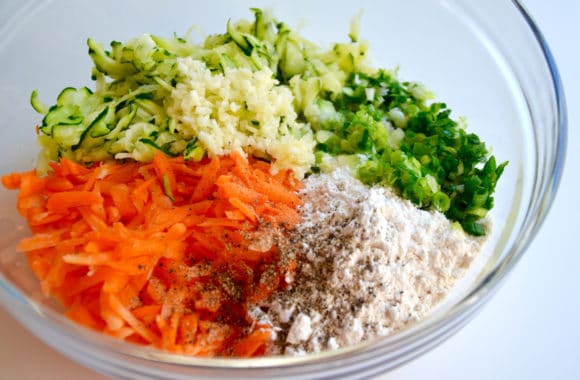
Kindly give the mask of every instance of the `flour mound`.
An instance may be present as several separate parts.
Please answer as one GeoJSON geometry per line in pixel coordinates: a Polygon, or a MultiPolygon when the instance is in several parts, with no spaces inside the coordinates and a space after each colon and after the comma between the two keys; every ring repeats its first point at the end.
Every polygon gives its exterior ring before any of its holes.
{"type": "Polygon", "coordinates": [[[260,308],[253,311],[256,318],[272,325],[277,333],[269,354],[298,355],[341,347],[393,333],[422,318],[447,295],[454,284],[464,273],[483,245],[484,239],[466,235],[462,230],[454,227],[441,213],[417,209],[411,202],[401,199],[389,189],[378,187],[369,188],[354,178],[345,169],[337,169],[333,173],[312,176],[306,180],[303,192],[302,221],[291,238],[289,249],[296,254],[300,262],[293,289],[276,295],[260,308]]]}

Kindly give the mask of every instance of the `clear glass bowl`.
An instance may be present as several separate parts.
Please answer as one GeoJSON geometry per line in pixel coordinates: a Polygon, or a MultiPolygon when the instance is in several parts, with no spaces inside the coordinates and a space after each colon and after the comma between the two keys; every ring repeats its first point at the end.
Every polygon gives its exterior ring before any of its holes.
{"type": "MultiPolygon", "coordinates": [[[[301,357],[282,357],[251,359],[201,359],[170,354],[117,341],[77,326],[62,316],[58,305],[42,297],[36,280],[15,248],[17,241],[27,234],[27,229],[15,210],[16,193],[0,189],[0,299],[5,308],[26,327],[50,345],[76,361],[105,374],[119,378],[168,379],[235,377],[335,378],[341,376],[368,377],[396,367],[426,352],[450,336],[468,321],[490,298],[522,255],[540,227],[556,193],[563,164],[566,140],[566,116],[564,96],[556,66],[541,34],[519,2],[504,0],[478,1],[453,0],[361,1],[320,2],[295,0],[291,2],[254,2],[253,6],[271,7],[279,18],[295,26],[300,24],[302,33],[321,44],[347,40],[349,18],[363,9],[361,36],[370,41],[373,61],[376,66],[391,68],[398,65],[401,79],[422,81],[458,114],[466,117],[470,128],[492,146],[498,159],[511,161],[496,192],[496,206],[492,213],[494,228],[488,247],[447,300],[426,319],[395,335],[335,351],[301,357]]],[[[88,36],[99,41],[124,40],[145,32],[168,36],[175,32],[182,35],[194,24],[207,33],[224,31],[226,20],[252,17],[245,2],[217,0],[211,2],[135,0],[119,2],[114,0],[61,2],[4,0],[0,5],[0,102],[0,173],[31,169],[37,152],[33,128],[40,120],[28,103],[30,91],[38,88],[42,99],[52,100],[64,86],[90,85],[90,64],[85,43],[88,36]]]]}

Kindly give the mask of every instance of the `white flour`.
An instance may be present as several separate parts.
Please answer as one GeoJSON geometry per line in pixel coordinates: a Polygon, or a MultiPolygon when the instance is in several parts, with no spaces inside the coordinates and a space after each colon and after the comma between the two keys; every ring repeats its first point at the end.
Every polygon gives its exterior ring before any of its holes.
{"type": "Polygon", "coordinates": [[[447,294],[456,281],[465,271],[483,244],[483,239],[470,237],[455,227],[441,214],[419,210],[411,203],[396,196],[389,190],[377,187],[368,188],[349,175],[346,170],[339,169],[330,175],[316,175],[306,180],[303,192],[302,222],[298,227],[290,249],[298,254],[300,265],[293,289],[275,296],[268,304],[254,310],[255,317],[272,324],[279,333],[269,353],[302,354],[353,344],[375,337],[390,334],[423,317],[447,294]]]}

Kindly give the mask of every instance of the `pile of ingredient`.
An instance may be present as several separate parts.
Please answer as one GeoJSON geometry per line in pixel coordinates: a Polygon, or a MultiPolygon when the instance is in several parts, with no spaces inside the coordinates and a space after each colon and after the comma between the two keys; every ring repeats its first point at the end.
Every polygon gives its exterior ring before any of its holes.
{"type": "Polygon", "coordinates": [[[158,152],[150,164],[106,162],[87,168],[67,159],[52,164],[50,175],[38,177],[34,171],[2,177],[7,188],[20,189],[17,208],[27,220],[34,235],[21,241],[17,249],[27,253],[28,262],[40,280],[43,292],[57,298],[67,309],[67,316],[84,325],[133,342],[151,344],[171,351],[203,356],[227,355],[250,356],[258,354],[271,334],[246,318],[246,307],[265,299],[288,285],[285,280],[292,275],[296,267],[295,258],[278,249],[276,239],[300,220],[295,207],[301,202],[295,192],[298,185],[286,170],[271,177],[269,164],[233,154],[196,163],[179,158],[169,159],[158,152]]]}
{"type": "Polygon", "coordinates": [[[457,279],[461,277],[484,243],[484,238],[469,237],[450,223],[442,214],[418,209],[411,203],[396,196],[391,190],[380,187],[369,188],[355,179],[345,169],[338,169],[329,175],[315,175],[307,178],[303,191],[302,220],[291,237],[287,252],[295,252],[302,258],[296,275],[299,280],[289,292],[277,294],[254,310],[254,314],[261,324],[279,326],[276,338],[268,348],[269,352],[295,355],[336,348],[391,334],[422,318],[447,295],[457,279]]]}
{"type": "Polygon", "coordinates": [[[398,81],[396,72],[368,66],[368,44],[358,41],[358,21],[351,24],[350,42],[333,44],[328,50],[320,48],[262,10],[252,9],[255,21],[228,22],[225,34],[210,35],[199,45],[178,37],[168,39],[146,34],[124,43],[113,41],[109,50],[89,38],[88,43],[95,88],[65,88],[50,108],[42,104],[36,91],[31,92],[31,105],[44,116],[37,130],[41,150],[36,170],[2,176],[3,186],[20,190],[17,206],[33,233],[19,244],[47,296],[55,297],[66,307],[66,315],[83,325],[127,341],[198,356],[254,356],[266,354],[299,354],[334,348],[389,334],[426,315],[447,293],[482,246],[487,231],[485,217],[493,205],[494,188],[507,163],[498,164],[479,137],[467,132],[464,120],[454,120],[445,104],[432,101],[433,95],[419,83],[398,81]]]}

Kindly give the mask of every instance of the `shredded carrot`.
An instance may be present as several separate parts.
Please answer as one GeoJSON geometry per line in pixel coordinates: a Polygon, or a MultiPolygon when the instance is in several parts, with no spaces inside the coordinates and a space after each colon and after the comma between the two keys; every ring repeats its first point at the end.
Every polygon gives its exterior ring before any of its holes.
{"type": "Polygon", "coordinates": [[[248,313],[249,307],[287,286],[284,279],[296,269],[296,262],[278,249],[265,234],[278,234],[290,230],[300,219],[297,210],[300,200],[296,193],[300,185],[288,171],[271,175],[269,163],[235,154],[192,162],[157,153],[151,163],[103,162],[87,167],[64,158],[58,163],[51,163],[52,172],[42,178],[33,171],[2,176],[2,184],[9,189],[19,189],[17,209],[30,225],[32,235],[20,241],[18,249],[26,253],[29,264],[39,278],[43,291],[61,301],[67,309],[66,315],[78,323],[130,342],[151,345],[167,350],[190,355],[251,357],[262,354],[271,336],[270,326],[257,326],[248,313]]]}
{"type": "Polygon", "coordinates": [[[64,212],[70,208],[84,206],[88,206],[97,204],[101,201],[101,197],[96,193],[85,191],[64,191],[60,192],[54,193],[48,197],[46,206],[48,211],[57,212],[64,212]]]}
{"type": "Polygon", "coordinates": [[[259,351],[264,349],[263,341],[268,339],[270,334],[269,330],[267,328],[263,329],[256,329],[250,334],[244,338],[239,340],[233,345],[232,350],[234,356],[243,357],[250,357],[255,356],[260,353],[259,351]]]}

